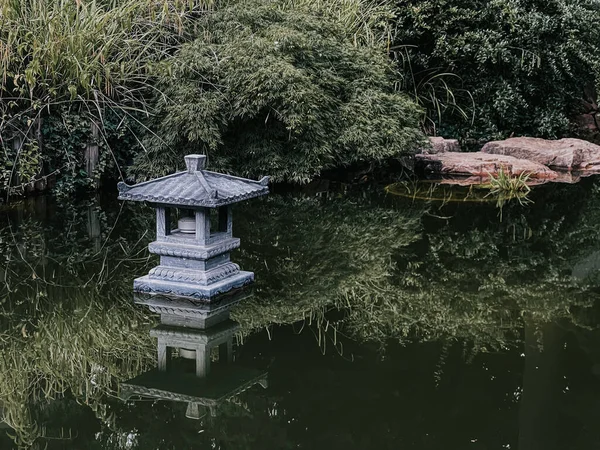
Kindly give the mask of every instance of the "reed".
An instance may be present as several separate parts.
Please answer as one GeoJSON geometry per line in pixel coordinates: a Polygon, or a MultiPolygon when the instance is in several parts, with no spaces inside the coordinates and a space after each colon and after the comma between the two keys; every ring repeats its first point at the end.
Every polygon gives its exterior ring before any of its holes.
{"type": "Polygon", "coordinates": [[[37,300],[37,307],[44,311],[36,320],[21,320],[14,316],[0,333],[0,343],[2,350],[0,361],[0,403],[2,407],[2,418],[12,429],[12,437],[19,448],[30,448],[43,443],[48,439],[64,439],[77,434],[76,430],[60,430],[44,426],[44,421],[39,416],[43,410],[51,408],[67,395],[92,408],[98,417],[105,422],[110,422],[111,417],[106,415],[105,398],[117,395],[117,383],[137,375],[154,364],[154,345],[148,331],[153,322],[144,310],[134,307],[129,295],[105,298],[88,289],[73,289],[61,299],[53,296],[42,301],[37,300]]]}
{"type": "Polygon", "coordinates": [[[496,199],[496,205],[499,210],[499,216],[501,221],[503,216],[503,207],[506,202],[513,199],[517,200],[519,204],[523,206],[533,202],[527,196],[532,191],[527,181],[532,177],[530,173],[523,172],[518,175],[513,175],[506,171],[501,167],[496,175],[490,174],[489,182],[485,186],[490,188],[489,195],[496,199]]]}
{"type": "MultiPolygon", "coordinates": [[[[188,30],[193,16],[198,10],[212,8],[212,0],[0,0],[0,148],[0,190],[20,185],[17,179],[28,184],[42,168],[42,161],[54,158],[42,149],[43,117],[56,114],[60,107],[76,105],[87,126],[99,131],[101,142],[107,142],[107,115],[117,116],[117,124],[131,121],[145,129],[141,120],[153,113],[148,100],[156,90],[153,79],[157,65],[164,65],[182,42],[191,37],[188,30]]],[[[130,134],[137,135],[130,126],[123,126],[130,134]]],[[[59,151],[68,156],[67,149],[59,151]]],[[[67,169],[62,167],[55,172],[67,169]]]]}
{"type": "MultiPolygon", "coordinates": [[[[97,101],[103,98],[110,98],[133,104],[143,102],[140,90],[147,87],[153,64],[165,58],[185,36],[187,12],[197,4],[179,1],[119,0],[102,1],[66,0],[53,1],[41,0],[0,0],[0,86],[5,99],[16,100],[28,99],[37,109],[55,102],[79,100],[97,101]]],[[[209,7],[210,0],[200,6],[209,7]]]]}

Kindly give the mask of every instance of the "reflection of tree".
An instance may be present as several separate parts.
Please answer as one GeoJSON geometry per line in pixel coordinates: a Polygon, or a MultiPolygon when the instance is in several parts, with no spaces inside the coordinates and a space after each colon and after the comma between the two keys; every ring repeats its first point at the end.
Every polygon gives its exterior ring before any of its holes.
{"type": "Polygon", "coordinates": [[[83,291],[65,296],[53,295],[37,304],[38,311],[36,319],[18,323],[17,328],[11,323],[0,335],[3,356],[0,360],[0,402],[4,407],[3,413],[4,419],[14,430],[17,444],[30,445],[39,437],[58,437],[75,431],[69,423],[56,424],[65,414],[54,415],[51,411],[67,392],[78,401],[92,407],[98,416],[109,422],[105,406],[102,399],[116,388],[115,382],[125,377],[134,375],[154,361],[154,348],[147,332],[149,320],[141,310],[134,308],[129,297],[108,299],[83,291]],[[52,424],[51,428],[45,428],[41,425],[49,419],[52,424]]]}
{"type": "Polygon", "coordinates": [[[532,206],[506,205],[501,222],[493,205],[462,206],[456,211],[451,204],[437,211],[424,203],[394,202],[374,195],[360,195],[322,200],[272,198],[263,203],[246,208],[240,215],[248,218],[240,235],[244,239],[242,265],[256,269],[258,284],[256,300],[239,306],[235,318],[248,328],[255,329],[274,323],[288,323],[308,318],[322,318],[322,314],[333,306],[345,311],[345,318],[336,325],[357,339],[384,342],[389,338],[431,340],[441,338],[466,339],[479,349],[503,347],[517,337],[522,326],[521,315],[526,313],[541,323],[564,317],[577,321],[582,307],[589,306],[595,296],[590,278],[585,282],[571,276],[574,263],[600,247],[600,237],[595,230],[600,214],[595,185],[543,188],[532,206]]]}
{"type": "Polygon", "coordinates": [[[32,208],[15,208],[0,217],[0,278],[3,282],[0,286],[0,300],[5,301],[11,299],[22,304],[32,296],[44,296],[47,289],[90,286],[96,290],[114,281],[111,277],[119,276],[120,281],[124,281],[128,270],[140,270],[133,267],[143,265],[147,256],[143,240],[149,229],[149,219],[137,208],[121,209],[115,204],[106,209],[91,201],[59,206],[48,200],[43,206],[48,210],[38,211],[32,208]],[[120,223],[127,223],[127,227],[116,227],[120,223]]]}
{"type": "Polygon", "coordinates": [[[303,319],[322,315],[323,311],[332,307],[340,299],[365,285],[376,286],[389,278],[393,267],[390,260],[393,251],[409,244],[419,238],[421,209],[399,210],[389,207],[381,194],[369,196],[354,196],[330,199],[273,197],[235,212],[244,219],[235,231],[243,239],[242,254],[238,258],[243,267],[250,267],[255,271],[257,280],[254,301],[246,302],[238,307],[235,317],[247,330],[257,329],[276,323],[292,323],[303,319]]]}

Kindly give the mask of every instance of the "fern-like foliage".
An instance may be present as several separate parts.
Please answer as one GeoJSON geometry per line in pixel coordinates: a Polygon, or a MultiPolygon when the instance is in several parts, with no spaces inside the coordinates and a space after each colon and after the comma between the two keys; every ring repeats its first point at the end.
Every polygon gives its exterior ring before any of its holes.
{"type": "Polygon", "coordinates": [[[252,176],[270,174],[275,181],[306,182],[326,169],[363,161],[374,162],[409,154],[419,147],[423,137],[418,129],[420,108],[407,97],[393,90],[391,62],[380,45],[356,45],[353,32],[327,11],[264,0],[233,1],[204,16],[198,23],[198,39],[182,46],[171,65],[164,70],[158,87],[162,94],[156,97],[156,122],[151,128],[156,132],[147,142],[148,152],[138,156],[132,173],[139,179],[171,172],[184,153],[199,152],[208,154],[211,168],[252,176]]]}

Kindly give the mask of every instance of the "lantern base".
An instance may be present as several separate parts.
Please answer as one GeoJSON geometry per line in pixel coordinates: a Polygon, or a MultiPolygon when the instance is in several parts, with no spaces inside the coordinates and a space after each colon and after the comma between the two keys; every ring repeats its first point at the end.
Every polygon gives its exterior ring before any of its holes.
{"type": "Polygon", "coordinates": [[[202,300],[210,302],[212,298],[236,288],[240,288],[254,282],[254,274],[251,272],[241,271],[233,275],[208,285],[202,285],[194,283],[188,283],[152,278],[147,275],[134,280],[134,292],[153,294],[161,294],[202,300]]]}

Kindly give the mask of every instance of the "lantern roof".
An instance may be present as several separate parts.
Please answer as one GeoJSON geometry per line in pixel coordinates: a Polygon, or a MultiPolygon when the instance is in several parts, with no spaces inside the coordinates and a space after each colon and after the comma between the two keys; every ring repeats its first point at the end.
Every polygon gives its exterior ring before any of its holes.
{"type": "Polygon", "coordinates": [[[122,182],[118,184],[120,200],[142,201],[159,204],[165,204],[179,206],[216,207],[231,204],[248,199],[265,195],[269,193],[268,185],[269,177],[264,177],[258,181],[205,170],[206,155],[186,155],[185,159],[187,170],[131,186],[122,182]]]}

